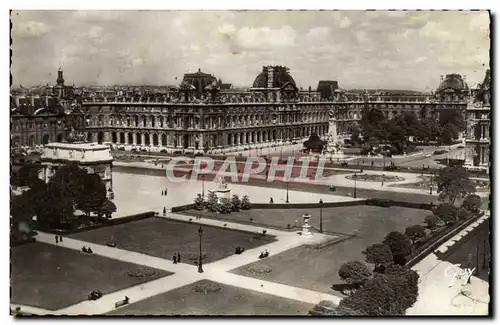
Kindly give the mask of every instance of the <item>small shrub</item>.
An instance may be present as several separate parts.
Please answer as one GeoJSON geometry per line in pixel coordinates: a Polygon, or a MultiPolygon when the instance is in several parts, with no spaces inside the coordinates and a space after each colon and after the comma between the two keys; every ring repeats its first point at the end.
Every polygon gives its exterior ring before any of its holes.
{"type": "Polygon", "coordinates": [[[208,211],[213,212],[219,211],[219,204],[217,195],[213,192],[209,192],[207,199],[206,206],[208,210],[208,211]]]}
{"type": "Polygon", "coordinates": [[[433,215],[426,216],[424,220],[427,225],[427,228],[431,230],[432,231],[437,228],[437,224],[439,220],[437,216],[433,215]]]}
{"type": "Polygon", "coordinates": [[[238,212],[241,208],[241,201],[238,195],[233,195],[231,200],[232,206],[232,211],[238,212]]]}
{"type": "Polygon", "coordinates": [[[221,198],[220,200],[220,204],[217,205],[217,211],[222,214],[227,214],[231,213],[232,209],[232,205],[231,201],[227,198],[221,198]]]}
{"type": "Polygon", "coordinates": [[[473,214],[474,213],[469,210],[464,208],[460,208],[458,211],[458,218],[461,220],[466,220],[470,218],[473,214]]]}
{"type": "Polygon", "coordinates": [[[451,225],[452,224],[457,220],[457,216],[458,210],[456,207],[451,204],[447,203],[442,203],[434,210],[434,214],[442,221],[447,225],[451,225]]]}
{"type": "Polygon", "coordinates": [[[266,265],[256,264],[252,264],[247,267],[247,269],[248,271],[253,274],[267,274],[272,272],[272,268],[266,265]]]}
{"type": "Polygon", "coordinates": [[[419,225],[415,225],[413,226],[407,227],[405,230],[405,235],[409,237],[413,244],[414,244],[423,238],[427,237],[426,236],[425,228],[423,226],[419,225]]]}
{"type": "Polygon", "coordinates": [[[243,210],[247,210],[251,209],[251,204],[248,196],[246,195],[244,196],[243,197],[241,201],[241,209],[243,210]]]}
{"type": "Polygon", "coordinates": [[[464,200],[462,204],[462,208],[472,213],[476,213],[479,212],[481,205],[481,200],[480,196],[473,194],[467,196],[464,200]]]}
{"type": "Polygon", "coordinates": [[[194,209],[199,211],[203,210],[204,206],[205,203],[203,198],[201,194],[198,194],[194,201],[194,209]]]}
{"type": "Polygon", "coordinates": [[[365,264],[359,261],[352,261],[346,263],[342,265],[338,272],[340,278],[344,281],[350,284],[357,283],[363,283],[371,277],[372,273],[365,264]]]}

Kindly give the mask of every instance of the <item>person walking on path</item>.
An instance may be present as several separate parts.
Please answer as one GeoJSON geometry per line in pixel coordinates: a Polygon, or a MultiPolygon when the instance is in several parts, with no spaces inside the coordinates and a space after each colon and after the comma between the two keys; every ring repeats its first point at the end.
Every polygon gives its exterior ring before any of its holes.
{"type": "Polygon", "coordinates": [[[63,241],[63,239],[62,235],[59,235],[59,240],[62,244],[63,241]]]}
{"type": "Polygon", "coordinates": [[[165,194],[165,196],[167,196],[168,190],[166,187],[164,192],[165,194]]]}
{"type": "Polygon", "coordinates": [[[164,191],[162,189],[161,195],[164,196],[164,191]]]}
{"type": "Polygon", "coordinates": [[[177,262],[180,263],[181,263],[181,256],[179,252],[177,254],[177,262]]]}
{"type": "Polygon", "coordinates": [[[58,235],[55,235],[55,240],[57,245],[59,242],[58,238],[59,239],[58,235]]]}
{"type": "Polygon", "coordinates": [[[163,210],[163,216],[166,216],[166,207],[164,207],[163,210]]]}
{"type": "Polygon", "coordinates": [[[177,264],[177,256],[175,253],[173,256],[173,263],[176,264],[177,264]]]}

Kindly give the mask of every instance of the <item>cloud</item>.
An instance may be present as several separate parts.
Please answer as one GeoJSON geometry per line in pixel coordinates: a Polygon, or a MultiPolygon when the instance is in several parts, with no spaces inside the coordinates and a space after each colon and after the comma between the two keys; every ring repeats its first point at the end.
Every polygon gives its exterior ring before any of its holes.
{"type": "Polygon", "coordinates": [[[348,28],[350,27],[352,23],[350,19],[347,17],[345,17],[340,21],[339,26],[339,27],[343,29],[348,28]]]}
{"type": "Polygon", "coordinates": [[[49,32],[51,28],[43,22],[35,21],[29,21],[25,22],[18,23],[13,25],[13,34],[18,37],[25,38],[33,38],[45,35],[49,32]]]}
{"type": "Polygon", "coordinates": [[[236,36],[238,44],[244,49],[253,50],[269,50],[275,48],[295,46],[295,40],[297,35],[295,31],[291,26],[286,25],[278,29],[273,29],[266,27],[255,28],[249,27],[244,27],[239,30],[236,36]]]}
{"type": "Polygon", "coordinates": [[[329,31],[330,31],[329,27],[318,27],[310,29],[306,35],[306,39],[313,42],[322,42],[327,41],[327,39],[329,35],[329,31]]]}

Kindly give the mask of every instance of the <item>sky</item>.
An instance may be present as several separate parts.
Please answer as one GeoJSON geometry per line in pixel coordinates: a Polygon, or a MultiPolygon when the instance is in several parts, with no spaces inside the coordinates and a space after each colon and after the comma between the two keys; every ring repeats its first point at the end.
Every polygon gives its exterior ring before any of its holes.
{"type": "Polygon", "coordinates": [[[265,65],[286,65],[299,87],[316,89],[319,80],[337,80],[341,88],[367,88],[433,90],[439,85],[441,75],[456,73],[465,75],[470,84],[481,82],[489,65],[489,12],[427,11],[217,11],[13,11],[11,15],[12,27],[12,81],[15,86],[55,83],[58,67],[63,67],[67,84],[86,85],[112,85],[116,84],[151,85],[170,85],[179,83],[184,73],[201,70],[236,86],[250,86],[265,65]]]}

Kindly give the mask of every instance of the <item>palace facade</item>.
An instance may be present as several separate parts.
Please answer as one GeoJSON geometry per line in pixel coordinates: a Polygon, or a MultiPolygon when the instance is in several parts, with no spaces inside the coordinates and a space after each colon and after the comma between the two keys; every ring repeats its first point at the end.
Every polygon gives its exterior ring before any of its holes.
{"type": "Polygon", "coordinates": [[[465,157],[465,167],[472,170],[489,170],[491,138],[490,137],[491,117],[490,112],[491,106],[491,73],[488,68],[483,82],[472,90],[472,99],[467,107],[467,131],[465,141],[466,146],[465,157]]]}
{"type": "Polygon", "coordinates": [[[337,81],[320,80],[316,91],[299,89],[286,66],[264,66],[249,89],[235,89],[214,76],[200,71],[186,74],[178,86],[122,86],[74,88],[65,86],[62,69],[58,71],[57,86],[48,88],[37,96],[15,95],[11,96],[11,135],[12,147],[37,145],[64,141],[72,129],[85,133],[88,141],[114,145],[114,148],[158,150],[187,150],[191,151],[212,150],[228,151],[264,147],[280,143],[302,142],[314,132],[325,139],[329,133],[329,127],[335,126],[335,136],[340,145],[350,138],[351,128],[361,117],[363,110],[376,108],[381,110],[388,119],[404,112],[412,112],[419,117],[439,118],[440,111],[454,109],[465,113],[471,92],[463,75],[453,74],[446,75],[434,93],[399,90],[341,90],[337,81]]]}

